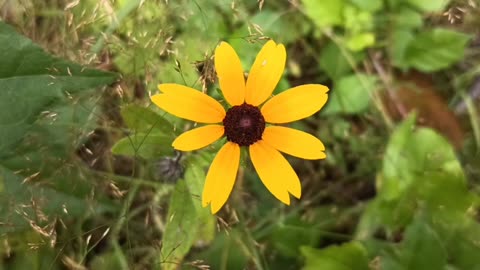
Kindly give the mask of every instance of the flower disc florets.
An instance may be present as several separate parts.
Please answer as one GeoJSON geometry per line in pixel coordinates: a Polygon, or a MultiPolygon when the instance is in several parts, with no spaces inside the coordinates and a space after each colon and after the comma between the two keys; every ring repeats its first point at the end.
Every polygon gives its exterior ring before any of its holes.
{"type": "Polygon", "coordinates": [[[262,139],[262,135],[265,129],[265,120],[259,109],[255,106],[254,106],[245,103],[241,105],[231,107],[227,112],[223,122],[227,139],[229,141],[236,143],[241,146],[248,146],[262,139]]]}

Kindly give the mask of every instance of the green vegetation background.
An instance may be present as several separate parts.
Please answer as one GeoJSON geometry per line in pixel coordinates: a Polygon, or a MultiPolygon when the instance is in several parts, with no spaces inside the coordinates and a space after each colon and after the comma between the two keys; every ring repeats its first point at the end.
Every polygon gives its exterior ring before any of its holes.
{"type": "Polygon", "coordinates": [[[429,270],[480,270],[479,190],[480,186],[480,119],[478,114],[480,91],[480,3],[474,0],[313,0],[293,1],[98,0],[0,0],[0,269],[216,269],[429,270]],[[275,92],[304,83],[323,83],[331,88],[328,105],[315,116],[294,125],[317,136],[325,143],[328,158],[320,161],[290,160],[302,180],[303,197],[288,207],[275,200],[262,185],[247,158],[242,162],[237,184],[226,207],[215,217],[199,204],[206,171],[219,145],[191,153],[176,153],[170,146],[175,136],[193,125],[174,118],[149,103],[148,95],[155,92],[157,83],[172,82],[188,85],[220,98],[211,59],[215,47],[222,39],[229,42],[240,55],[244,68],[248,67],[267,38],[287,45],[287,69],[275,92]]]}

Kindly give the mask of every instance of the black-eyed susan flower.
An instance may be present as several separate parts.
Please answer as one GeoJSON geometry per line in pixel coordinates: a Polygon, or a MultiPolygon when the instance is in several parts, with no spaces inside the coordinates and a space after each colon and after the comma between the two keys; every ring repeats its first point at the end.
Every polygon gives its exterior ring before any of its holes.
{"type": "Polygon", "coordinates": [[[310,84],[294,87],[272,97],[271,96],[284,71],[286,56],[286,52],[283,45],[270,40],[263,47],[257,56],[246,81],[239,57],[229,43],[221,42],[215,51],[215,67],[222,93],[230,107],[226,109],[215,99],[197,90],[179,84],[160,84],[158,87],[161,93],[152,96],[151,100],[162,109],[178,117],[200,123],[207,124],[181,134],[173,143],[175,150],[190,151],[205,147],[225,136],[227,140],[215,157],[207,174],[202,196],[202,205],[205,207],[210,204],[212,213],[216,213],[226,202],[234,185],[240,161],[240,147],[248,147],[250,157],[254,167],[264,185],[277,199],[286,204],[290,205],[290,194],[297,198],[301,197],[301,186],[298,176],[285,158],[280,152],[306,159],[322,159],[326,157],[324,146],[320,140],[305,132],[278,125],[295,121],[312,115],[321,109],[327,100],[328,87],[317,84],[310,84]]]}

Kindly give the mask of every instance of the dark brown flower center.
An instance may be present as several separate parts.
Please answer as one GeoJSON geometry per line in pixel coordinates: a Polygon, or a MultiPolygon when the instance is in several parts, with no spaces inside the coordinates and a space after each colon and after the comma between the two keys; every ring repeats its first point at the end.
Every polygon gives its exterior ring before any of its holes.
{"type": "Polygon", "coordinates": [[[227,112],[223,122],[227,139],[229,141],[236,143],[241,146],[249,146],[262,138],[262,135],[265,128],[265,120],[259,109],[255,106],[254,106],[245,103],[241,105],[231,107],[227,112]]]}

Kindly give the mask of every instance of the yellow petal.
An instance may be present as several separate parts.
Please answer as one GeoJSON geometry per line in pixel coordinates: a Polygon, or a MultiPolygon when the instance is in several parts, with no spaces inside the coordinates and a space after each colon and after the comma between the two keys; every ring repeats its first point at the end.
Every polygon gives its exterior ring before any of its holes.
{"type": "Polygon", "coordinates": [[[225,204],[229,196],[234,185],[239,165],[240,153],[240,146],[234,143],[227,142],[219,151],[213,161],[206,176],[205,184],[202,196],[202,205],[204,207],[211,203],[211,212],[214,214],[219,211],[221,207],[225,204]]]}
{"type": "Polygon", "coordinates": [[[290,204],[289,193],[298,198],[301,196],[301,187],[299,179],[296,173],[286,159],[275,149],[262,140],[260,140],[249,147],[250,156],[253,164],[260,178],[269,191],[279,200],[288,205],[290,204]]]}
{"type": "Polygon", "coordinates": [[[188,87],[176,84],[162,84],[158,86],[164,94],[158,94],[151,96],[152,102],[165,111],[178,117],[202,123],[217,123],[222,122],[226,114],[224,109],[221,104],[214,99],[203,93],[188,87]]]}
{"type": "Polygon", "coordinates": [[[242,65],[238,56],[233,48],[227,42],[221,42],[215,51],[215,68],[219,80],[220,88],[225,98],[230,105],[234,106],[243,104],[245,99],[245,82],[242,65]]]}
{"type": "Polygon", "coordinates": [[[196,128],[189,131],[185,132],[175,139],[172,145],[175,149],[182,151],[190,151],[199,149],[204,147],[218,140],[224,133],[224,127],[220,125],[208,125],[202,127],[196,128]]]}
{"type": "Polygon", "coordinates": [[[271,40],[266,43],[258,54],[249,73],[246,85],[245,101],[249,104],[256,106],[261,104],[272,94],[282,75],[284,70],[286,59],[286,52],[285,47],[281,44],[277,44],[271,40]]]}
{"type": "Polygon", "coordinates": [[[295,87],[285,91],[273,97],[265,103],[261,110],[266,122],[273,123],[287,123],[311,116],[322,108],[327,101],[328,96],[327,93],[329,89],[325,86],[317,84],[308,84],[295,87]]]}
{"type": "Polygon", "coordinates": [[[325,148],[322,142],[318,139],[310,134],[297,130],[285,127],[277,126],[270,126],[265,128],[262,138],[265,142],[272,146],[276,149],[287,154],[306,159],[322,159],[326,157],[324,152],[325,148]]]}

